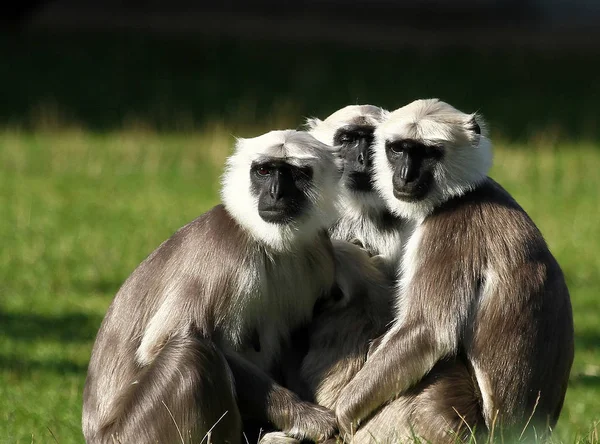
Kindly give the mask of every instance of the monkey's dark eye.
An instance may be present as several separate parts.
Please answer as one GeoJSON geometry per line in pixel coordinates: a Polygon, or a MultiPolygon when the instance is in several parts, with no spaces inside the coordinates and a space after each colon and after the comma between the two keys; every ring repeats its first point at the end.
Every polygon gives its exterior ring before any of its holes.
{"type": "Polygon", "coordinates": [[[414,150],[416,146],[414,142],[410,140],[401,140],[393,142],[388,142],[386,146],[390,150],[395,154],[397,154],[414,150]]]}
{"type": "Polygon", "coordinates": [[[346,144],[354,142],[356,139],[356,138],[353,134],[347,133],[342,133],[339,138],[339,142],[342,144],[346,144]]]}
{"type": "Polygon", "coordinates": [[[399,143],[395,143],[389,144],[389,148],[393,153],[398,154],[404,151],[407,147],[405,143],[403,142],[397,142],[399,143]]]}
{"type": "Polygon", "coordinates": [[[268,168],[263,166],[262,167],[258,167],[256,170],[256,174],[263,177],[265,176],[269,176],[271,172],[272,171],[268,168]]]}

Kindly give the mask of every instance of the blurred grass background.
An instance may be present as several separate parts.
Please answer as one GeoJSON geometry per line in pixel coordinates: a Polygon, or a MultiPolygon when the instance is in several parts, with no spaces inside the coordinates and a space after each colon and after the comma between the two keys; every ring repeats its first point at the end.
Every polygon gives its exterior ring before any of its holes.
{"type": "Polygon", "coordinates": [[[479,110],[488,120],[496,148],[492,176],[506,187],[537,222],[566,274],[573,301],[576,331],[576,356],[565,406],[554,437],[563,442],[597,442],[600,416],[600,315],[597,296],[600,285],[600,155],[597,102],[600,95],[600,53],[455,48],[401,49],[259,41],[121,35],[65,34],[55,35],[3,35],[0,39],[0,212],[0,433],[0,443],[83,442],[80,425],[82,388],[94,337],[113,295],[135,266],[178,228],[218,202],[219,176],[235,136],[250,137],[275,128],[298,127],[308,115],[322,118],[346,104],[371,103],[393,109],[417,98],[438,97],[465,111],[479,110]]]}

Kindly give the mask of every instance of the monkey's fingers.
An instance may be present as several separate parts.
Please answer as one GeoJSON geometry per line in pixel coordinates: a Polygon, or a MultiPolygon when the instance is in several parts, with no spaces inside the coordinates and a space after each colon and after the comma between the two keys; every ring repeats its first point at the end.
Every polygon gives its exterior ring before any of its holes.
{"type": "Polygon", "coordinates": [[[294,422],[290,428],[286,433],[300,440],[308,439],[317,442],[323,441],[333,436],[337,431],[337,420],[334,412],[326,408],[307,402],[303,402],[294,422]]]}

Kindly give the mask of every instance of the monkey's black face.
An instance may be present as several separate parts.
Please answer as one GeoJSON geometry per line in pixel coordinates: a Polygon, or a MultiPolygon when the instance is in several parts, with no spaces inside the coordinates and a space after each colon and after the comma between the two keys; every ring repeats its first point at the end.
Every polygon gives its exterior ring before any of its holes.
{"type": "Polygon", "coordinates": [[[341,154],[344,160],[344,169],[342,178],[344,186],[353,191],[362,192],[369,192],[373,191],[371,176],[372,154],[371,147],[373,140],[374,127],[367,125],[348,125],[338,129],[334,136],[333,143],[337,146],[341,146],[341,154]]]}
{"type": "Polygon", "coordinates": [[[387,159],[391,166],[393,173],[392,179],[394,196],[399,200],[408,201],[417,201],[426,197],[430,190],[433,184],[433,172],[435,165],[443,158],[443,150],[442,146],[426,145],[416,140],[408,139],[393,141],[388,141],[385,146],[387,159]]]}
{"type": "Polygon", "coordinates": [[[251,185],[253,194],[258,197],[258,213],[264,221],[277,224],[288,224],[302,215],[309,205],[308,193],[311,187],[313,172],[310,166],[300,167],[292,165],[280,160],[267,160],[253,163],[251,169],[251,185]]]}

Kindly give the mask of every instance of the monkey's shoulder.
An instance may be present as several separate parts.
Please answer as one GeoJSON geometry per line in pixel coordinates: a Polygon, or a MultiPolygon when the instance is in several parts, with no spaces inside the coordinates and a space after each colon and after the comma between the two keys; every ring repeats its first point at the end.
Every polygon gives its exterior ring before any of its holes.
{"type": "Polygon", "coordinates": [[[486,231],[492,230],[515,229],[522,231],[537,231],[537,227],[525,211],[505,189],[491,178],[487,178],[475,188],[460,196],[447,201],[436,210],[429,219],[434,224],[443,220],[450,223],[454,226],[463,226],[467,227],[479,224],[487,225],[486,231]]]}
{"type": "Polygon", "coordinates": [[[136,288],[140,285],[148,285],[153,282],[159,287],[164,286],[158,282],[180,280],[200,284],[208,280],[228,280],[227,276],[234,274],[250,260],[251,241],[248,236],[229,214],[222,205],[218,205],[182,227],[153,251],[136,269],[124,284],[123,288],[136,288]]]}
{"type": "Polygon", "coordinates": [[[248,235],[229,213],[221,203],[179,229],[157,249],[166,253],[179,254],[183,253],[190,254],[199,259],[206,254],[213,260],[217,260],[217,256],[230,260],[246,254],[246,250],[252,246],[252,241],[248,235]]]}
{"type": "Polygon", "coordinates": [[[440,239],[445,239],[441,244],[447,250],[455,249],[461,252],[461,256],[479,256],[482,262],[490,260],[490,256],[516,264],[527,262],[535,257],[544,261],[553,260],[541,232],[525,211],[505,189],[491,178],[488,178],[475,188],[461,196],[448,201],[434,212],[424,223],[431,248],[435,249],[435,244],[440,245],[440,239]]]}

